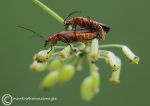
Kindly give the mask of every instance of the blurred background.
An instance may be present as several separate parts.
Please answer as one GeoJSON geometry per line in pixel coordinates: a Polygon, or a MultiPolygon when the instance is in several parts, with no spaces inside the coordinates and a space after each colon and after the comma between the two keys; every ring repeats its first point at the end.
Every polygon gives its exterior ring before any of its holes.
{"type": "Polygon", "coordinates": [[[108,80],[111,75],[111,68],[102,60],[98,62],[100,68],[101,78],[101,89],[99,94],[98,94],[88,103],[82,100],[80,94],[80,85],[83,80],[89,73],[88,67],[85,66],[83,71],[77,72],[73,79],[69,82],[63,85],[58,85],[47,91],[43,91],[39,86],[43,78],[47,73],[46,71],[41,73],[32,73],[28,66],[32,63],[32,56],[37,52],[44,49],[42,40],[38,38],[30,38],[34,35],[32,33],[18,28],[15,26],[21,25],[32,29],[42,34],[46,37],[53,33],[59,32],[63,30],[63,26],[57,22],[41,9],[30,0],[1,0],[0,3],[0,64],[0,98],[4,93],[17,97],[56,97],[57,101],[52,102],[46,101],[14,101],[12,105],[15,106],[24,106],[28,105],[37,106],[45,105],[58,106],[64,106],[68,105],[75,106],[111,106],[149,106],[150,104],[149,100],[150,88],[150,83],[149,85],[150,77],[150,69],[148,65],[150,62],[149,58],[150,52],[149,48],[150,32],[150,13],[149,15],[150,5],[149,7],[150,1],[148,0],[81,0],[40,0],[45,4],[52,9],[57,13],[64,18],[70,13],[75,10],[81,10],[82,13],[73,16],[85,16],[83,17],[91,16],[95,20],[100,22],[105,23],[111,26],[111,30],[109,33],[107,40],[100,42],[100,44],[108,44],[115,43],[124,44],[128,46],[131,50],[141,58],[139,65],[131,65],[126,57],[122,53],[121,49],[107,49],[112,51],[122,59],[122,64],[121,83],[116,85],[115,84],[111,84],[108,80]]]}

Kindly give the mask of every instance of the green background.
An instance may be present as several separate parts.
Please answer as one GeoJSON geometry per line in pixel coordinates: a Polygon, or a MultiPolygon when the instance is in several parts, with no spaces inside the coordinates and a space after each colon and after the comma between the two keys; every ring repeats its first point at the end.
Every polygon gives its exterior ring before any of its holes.
{"type": "Polygon", "coordinates": [[[32,56],[37,52],[44,49],[43,43],[40,39],[36,38],[31,38],[33,34],[32,33],[15,27],[15,26],[20,25],[28,27],[35,30],[43,35],[47,36],[53,33],[58,32],[63,30],[63,26],[57,22],[43,11],[36,5],[30,0],[0,0],[0,97],[6,93],[10,94],[15,97],[29,97],[57,97],[58,100],[53,102],[45,101],[14,101],[12,105],[15,106],[25,106],[29,105],[34,106],[47,106],[45,105],[54,106],[98,106],[150,106],[150,100],[149,102],[150,94],[150,69],[148,66],[150,63],[149,51],[150,17],[149,9],[150,11],[150,0],[40,0],[64,18],[71,12],[75,10],[81,10],[83,14],[77,14],[85,17],[90,15],[95,20],[105,23],[109,24],[112,28],[107,39],[99,44],[118,43],[127,45],[141,58],[139,65],[131,65],[120,49],[107,49],[114,51],[117,55],[121,57],[123,66],[122,67],[121,79],[121,83],[117,85],[111,84],[108,80],[111,74],[111,68],[107,65],[102,60],[98,62],[99,64],[101,75],[101,89],[100,93],[93,98],[91,102],[85,102],[81,100],[80,91],[80,85],[83,80],[89,73],[88,69],[86,66],[82,72],[77,72],[73,79],[69,82],[63,85],[58,85],[48,91],[44,91],[39,88],[40,83],[42,79],[48,72],[36,73],[32,73],[28,66],[32,63],[32,56]]]}

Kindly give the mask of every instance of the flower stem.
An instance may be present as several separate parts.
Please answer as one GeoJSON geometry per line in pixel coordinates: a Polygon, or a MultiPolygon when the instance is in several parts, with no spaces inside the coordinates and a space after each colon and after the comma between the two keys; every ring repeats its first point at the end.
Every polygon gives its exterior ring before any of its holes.
{"type": "Polygon", "coordinates": [[[63,18],[62,18],[56,13],[51,9],[49,8],[38,0],[32,0],[34,3],[40,7],[45,11],[56,20],[60,23],[63,24],[64,22],[63,18]]]}
{"type": "Polygon", "coordinates": [[[121,48],[125,45],[116,44],[106,44],[104,45],[100,45],[99,48],[102,48],[113,47],[121,48]]]}

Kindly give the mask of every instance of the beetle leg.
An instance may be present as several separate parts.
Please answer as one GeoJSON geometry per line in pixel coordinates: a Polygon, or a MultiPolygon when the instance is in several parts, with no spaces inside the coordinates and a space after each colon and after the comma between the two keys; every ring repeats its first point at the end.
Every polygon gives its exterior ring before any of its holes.
{"type": "Polygon", "coordinates": [[[52,51],[53,47],[52,43],[51,45],[51,49],[46,53],[48,54],[52,51]]]}
{"type": "Polygon", "coordinates": [[[73,25],[73,28],[76,40],[77,40],[76,32],[77,28],[77,25],[73,25]]]}
{"type": "Polygon", "coordinates": [[[62,36],[58,36],[63,39],[66,44],[67,42],[67,46],[68,44],[73,52],[73,49],[71,45],[66,38],[67,37],[62,36]]]}
{"type": "Polygon", "coordinates": [[[73,49],[70,43],[67,43],[67,46],[68,44],[73,52],[73,49]]]}

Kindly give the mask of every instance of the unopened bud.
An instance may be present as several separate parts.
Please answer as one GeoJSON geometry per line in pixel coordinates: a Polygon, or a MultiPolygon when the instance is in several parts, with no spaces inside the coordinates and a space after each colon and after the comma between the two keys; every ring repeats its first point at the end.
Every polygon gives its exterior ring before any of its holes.
{"type": "Polygon", "coordinates": [[[91,76],[89,76],[85,78],[81,85],[81,95],[82,99],[86,101],[90,101],[94,96],[95,95],[95,91],[93,91],[93,81],[91,76]]]}
{"type": "Polygon", "coordinates": [[[120,68],[116,71],[111,73],[113,74],[112,75],[110,79],[110,82],[118,84],[116,83],[120,83],[120,78],[121,66],[121,62],[120,58],[117,57],[117,61],[120,68]]]}
{"type": "Polygon", "coordinates": [[[50,58],[51,54],[52,53],[48,53],[48,50],[43,50],[34,55],[33,59],[34,57],[34,61],[35,60],[39,62],[45,62],[50,58]]]}
{"type": "Polygon", "coordinates": [[[98,39],[93,39],[91,45],[91,49],[90,54],[89,54],[91,58],[95,61],[96,59],[97,61],[100,55],[98,49],[98,39]]]}
{"type": "Polygon", "coordinates": [[[46,61],[45,63],[40,63],[36,61],[34,61],[30,66],[30,68],[31,70],[36,72],[40,72],[45,70],[47,66],[47,65],[46,61]]]}
{"type": "Polygon", "coordinates": [[[138,64],[140,59],[140,58],[133,53],[127,46],[123,46],[122,49],[125,55],[128,57],[132,64],[138,64]]]}
{"type": "Polygon", "coordinates": [[[51,72],[43,79],[42,84],[42,88],[44,89],[48,89],[49,87],[53,87],[57,82],[58,80],[59,72],[56,70],[51,72]]]}
{"type": "Polygon", "coordinates": [[[67,64],[69,65],[64,65],[66,66],[62,67],[62,70],[60,70],[59,78],[60,82],[67,82],[68,81],[74,76],[75,70],[74,66],[67,64]]]}
{"type": "Polygon", "coordinates": [[[60,59],[56,60],[54,60],[49,64],[48,69],[50,71],[56,70],[57,69],[61,67],[63,63],[64,62],[60,59]]]}
{"type": "Polygon", "coordinates": [[[110,65],[111,66],[113,71],[116,71],[120,68],[118,63],[117,60],[116,55],[115,57],[114,53],[110,52],[109,51],[107,55],[108,57],[108,61],[110,65]]]}

